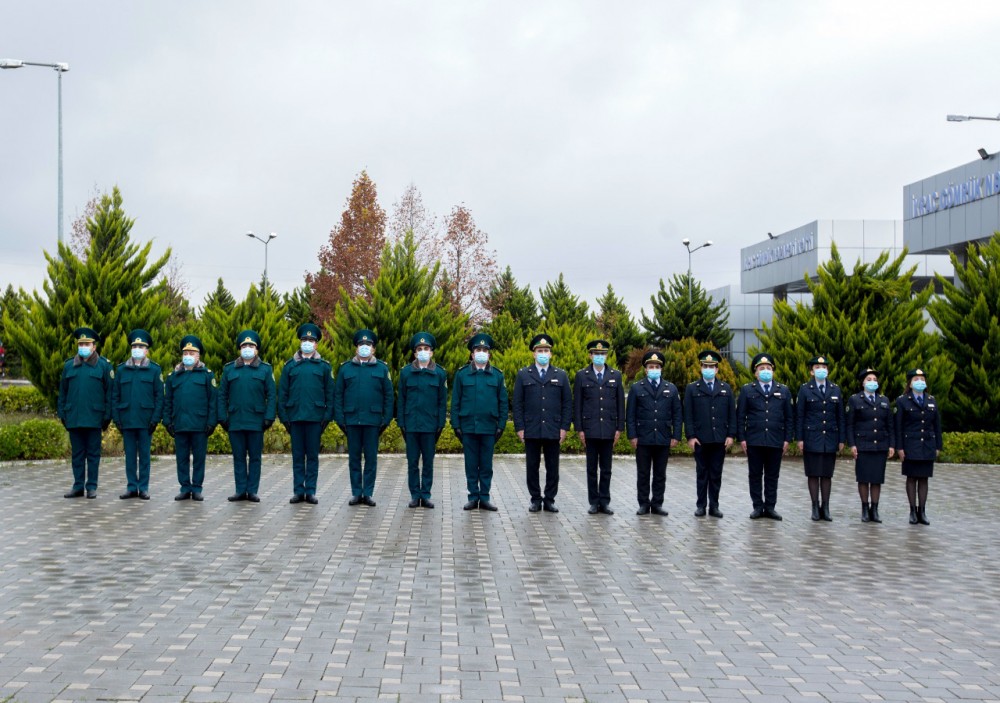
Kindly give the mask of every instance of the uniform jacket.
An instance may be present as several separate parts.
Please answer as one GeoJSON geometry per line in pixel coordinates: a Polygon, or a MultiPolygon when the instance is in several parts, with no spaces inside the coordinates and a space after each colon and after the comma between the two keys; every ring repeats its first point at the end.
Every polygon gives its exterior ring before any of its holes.
{"type": "Polygon", "coordinates": [[[838,452],[838,445],[846,442],[846,431],[843,407],[843,395],[841,388],[827,379],[825,395],[821,395],[814,379],[800,386],[795,408],[796,412],[795,437],[804,442],[804,451],[809,452],[834,453],[838,452]]]}
{"type": "Polygon", "coordinates": [[[85,428],[99,428],[112,419],[112,405],[114,371],[110,362],[94,352],[86,361],[77,355],[65,362],[61,377],[57,408],[58,416],[68,429],[85,428]]]}
{"type": "Polygon", "coordinates": [[[518,432],[523,430],[525,439],[559,439],[561,430],[569,431],[573,417],[573,405],[572,392],[567,374],[563,369],[549,365],[547,370],[545,380],[541,380],[536,365],[532,364],[519,370],[515,378],[513,405],[514,430],[518,432]]]}
{"type": "Polygon", "coordinates": [[[589,365],[576,373],[573,392],[574,400],[574,427],[577,432],[584,432],[587,439],[613,439],[616,432],[625,431],[625,393],[621,372],[608,366],[604,367],[603,382],[599,384],[593,365],[589,365]]]}
{"type": "Polygon", "coordinates": [[[388,367],[383,361],[376,359],[363,362],[353,358],[341,365],[337,373],[334,388],[333,419],[339,425],[388,426],[393,419],[394,401],[394,391],[388,367]]]}
{"type": "Polygon", "coordinates": [[[503,372],[489,364],[481,370],[470,362],[457,371],[453,382],[451,416],[451,424],[454,429],[470,434],[492,434],[506,426],[508,411],[508,399],[503,372]]]}
{"type": "Polygon", "coordinates": [[[443,430],[447,417],[448,392],[446,371],[432,360],[422,369],[416,361],[403,367],[400,372],[398,384],[397,422],[402,432],[418,432],[435,433],[443,430]]]}
{"type": "Polygon", "coordinates": [[[117,367],[113,386],[112,407],[112,420],[122,429],[146,429],[159,423],[162,417],[163,403],[163,384],[161,366],[144,357],[139,363],[131,359],[117,367]]]}
{"type": "Polygon", "coordinates": [[[274,380],[272,366],[255,357],[248,365],[241,357],[226,364],[223,369],[218,396],[218,422],[223,423],[228,422],[228,429],[232,431],[263,431],[265,423],[273,423],[276,415],[276,386],[274,380]]]}
{"type": "Polygon", "coordinates": [[[218,402],[215,375],[200,360],[190,369],[179,363],[165,381],[163,421],[166,426],[173,426],[174,432],[211,432],[217,424],[218,402]]]}
{"type": "Polygon", "coordinates": [[[674,384],[661,379],[656,390],[649,378],[644,378],[632,385],[629,391],[626,412],[627,436],[631,439],[638,439],[638,443],[644,445],[669,445],[672,439],[680,441],[682,428],[682,410],[678,388],[674,384]]]}
{"type": "Polygon", "coordinates": [[[883,395],[875,393],[873,403],[869,403],[864,392],[859,392],[848,398],[845,415],[846,443],[860,451],[872,451],[887,452],[889,448],[896,448],[895,424],[889,399],[883,395]]]}
{"type": "Polygon", "coordinates": [[[300,422],[327,423],[333,419],[334,393],[334,380],[331,364],[320,357],[302,357],[301,353],[297,352],[283,367],[278,386],[277,413],[278,417],[283,423],[300,422]]]}
{"type": "Polygon", "coordinates": [[[934,397],[925,393],[922,408],[915,400],[911,390],[895,400],[895,428],[896,450],[905,450],[905,458],[916,460],[935,460],[937,451],[943,449],[940,409],[934,397]]]}
{"type": "Polygon", "coordinates": [[[685,434],[688,439],[696,438],[703,444],[724,443],[727,438],[735,438],[737,430],[735,394],[729,384],[716,378],[711,393],[706,381],[701,379],[688,385],[685,390],[684,405],[685,434]]]}
{"type": "Polygon", "coordinates": [[[761,384],[756,382],[742,386],[737,405],[737,441],[746,441],[749,446],[782,447],[784,442],[793,441],[795,420],[792,408],[791,392],[788,386],[771,381],[769,394],[765,396],[761,384]]]}

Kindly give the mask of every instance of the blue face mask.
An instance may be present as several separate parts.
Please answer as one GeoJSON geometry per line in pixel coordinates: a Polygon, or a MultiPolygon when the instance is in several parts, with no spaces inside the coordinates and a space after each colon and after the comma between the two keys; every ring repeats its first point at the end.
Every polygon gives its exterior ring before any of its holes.
{"type": "Polygon", "coordinates": [[[373,347],[369,345],[360,345],[357,349],[358,356],[363,359],[367,359],[371,356],[373,351],[373,347]]]}
{"type": "Polygon", "coordinates": [[[599,367],[603,367],[606,362],[606,355],[598,355],[596,354],[591,357],[593,365],[599,367]]]}
{"type": "Polygon", "coordinates": [[[660,379],[662,370],[660,369],[647,369],[646,374],[647,378],[651,380],[656,381],[660,379]]]}
{"type": "Polygon", "coordinates": [[[428,363],[431,357],[431,352],[428,350],[421,350],[416,352],[416,357],[419,363],[428,363]]]}
{"type": "Polygon", "coordinates": [[[702,368],[701,372],[703,379],[707,381],[712,381],[716,377],[717,369],[713,368],[702,368]]]}
{"type": "Polygon", "coordinates": [[[182,364],[187,367],[191,367],[195,365],[196,361],[195,357],[191,355],[182,355],[182,364]]]}
{"type": "Polygon", "coordinates": [[[80,357],[86,359],[92,354],[93,348],[89,346],[78,346],[78,353],[80,357]]]}
{"type": "Polygon", "coordinates": [[[772,381],[773,377],[773,370],[761,370],[759,373],[759,379],[761,382],[768,383],[772,381]]]}
{"type": "Polygon", "coordinates": [[[922,392],[926,390],[927,384],[924,380],[914,380],[912,383],[912,388],[917,391],[922,392]]]}
{"type": "Polygon", "coordinates": [[[249,361],[253,360],[256,355],[256,350],[253,346],[242,347],[240,352],[241,356],[245,361],[249,361]]]}
{"type": "Polygon", "coordinates": [[[873,393],[877,391],[879,387],[878,381],[868,381],[864,383],[865,389],[869,392],[873,393]]]}
{"type": "Polygon", "coordinates": [[[488,362],[489,358],[489,353],[484,351],[476,351],[473,356],[474,360],[477,364],[484,365],[488,362]]]}
{"type": "Polygon", "coordinates": [[[549,364],[550,358],[550,353],[541,352],[536,354],[536,362],[541,366],[545,366],[549,364]]]}
{"type": "Polygon", "coordinates": [[[141,348],[131,348],[131,355],[132,359],[137,361],[141,360],[145,357],[146,353],[146,349],[139,347],[141,348]]]}
{"type": "Polygon", "coordinates": [[[305,341],[300,343],[300,349],[303,354],[312,354],[315,350],[315,342],[309,341],[305,341]]]}
{"type": "Polygon", "coordinates": [[[814,374],[816,380],[823,381],[828,377],[828,369],[815,369],[814,374]]]}

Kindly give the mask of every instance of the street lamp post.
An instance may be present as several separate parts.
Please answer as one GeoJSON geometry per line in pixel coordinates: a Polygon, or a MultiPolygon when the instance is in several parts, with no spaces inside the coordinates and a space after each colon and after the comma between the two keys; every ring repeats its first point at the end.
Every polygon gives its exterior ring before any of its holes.
{"type": "Polygon", "coordinates": [[[690,240],[686,238],[682,240],[682,242],[688,252],[688,282],[689,304],[690,306],[692,302],[692,273],[691,258],[693,253],[703,248],[712,246],[713,242],[709,239],[703,244],[692,249],[690,245],[690,240]]]}
{"type": "Polygon", "coordinates": [[[25,66],[34,66],[52,68],[57,72],[58,116],[58,185],[57,208],[58,212],[57,233],[59,244],[63,242],[64,221],[63,212],[63,154],[62,123],[62,105],[61,84],[62,74],[69,70],[69,64],[64,62],[55,63],[35,62],[13,59],[0,59],[0,69],[16,69],[25,66]]]}
{"type": "Polygon", "coordinates": [[[268,277],[268,246],[271,240],[275,239],[278,235],[276,233],[272,232],[268,234],[266,239],[257,235],[251,231],[246,232],[247,237],[258,240],[264,244],[265,252],[264,281],[264,287],[267,288],[269,284],[268,277]]]}
{"type": "Polygon", "coordinates": [[[958,115],[950,114],[946,116],[946,121],[961,122],[975,120],[1000,121],[1000,114],[994,117],[986,116],[980,116],[958,115]]]}

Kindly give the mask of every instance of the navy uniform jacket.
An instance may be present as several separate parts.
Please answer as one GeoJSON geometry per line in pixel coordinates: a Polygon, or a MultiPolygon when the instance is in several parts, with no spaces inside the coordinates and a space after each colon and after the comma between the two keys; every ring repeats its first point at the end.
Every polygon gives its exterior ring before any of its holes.
{"type": "Polygon", "coordinates": [[[392,422],[394,407],[394,391],[388,367],[383,361],[376,359],[363,362],[353,358],[340,366],[335,382],[334,391],[333,418],[338,425],[383,426],[387,426],[392,422]]]}
{"type": "Polygon", "coordinates": [[[166,380],[165,385],[163,421],[168,426],[173,425],[174,432],[211,432],[217,423],[217,390],[214,374],[199,360],[190,370],[182,364],[178,364],[166,380]]]}
{"type": "Polygon", "coordinates": [[[101,428],[104,423],[112,420],[112,403],[114,371],[110,361],[94,352],[86,361],[76,355],[65,362],[61,377],[57,408],[58,416],[67,429],[101,428]]]}
{"type": "Polygon", "coordinates": [[[276,413],[276,390],[272,366],[255,357],[248,365],[241,357],[224,365],[218,396],[218,422],[227,424],[230,431],[263,431],[265,423],[273,423],[276,413]]]}
{"type": "Polygon", "coordinates": [[[284,365],[278,386],[277,411],[278,418],[285,424],[296,422],[329,423],[333,417],[334,393],[334,382],[332,368],[329,362],[319,357],[304,357],[297,351],[294,356],[284,365]]]}
{"type": "Polygon", "coordinates": [[[519,370],[515,378],[513,404],[513,414],[514,428],[516,432],[524,431],[524,439],[560,439],[560,430],[569,431],[573,417],[573,407],[572,392],[567,374],[563,369],[549,365],[544,382],[540,379],[537,366],[533,364],[519,370]]]}
{"type": "Polygon", "coordinates": [[[697,438],[702,444],[722,444],[728,438],[735,438],[737,429],[735,395],[729,384],[716,378],[712,392],[709,391],[708,383],[702,379],[688,385],[685,392],[684,403],[685,434],[688,439],[697,438]]]}
{"type": "Polygon", "coordinates": [[[745,441],[750,446],[774,447],[781,448],[785,442],[793,441],[795,420],[793,414],[790,390],[787,386],[771,381],[769,394],[765,396],[760,382],[744,385],[739,396],[737,408],[737,440],[741,442],[745,441]]]}
{"type": "Polygon", "coordinates": [[[865,392],[860,392],[848,398],[845,417],[846,433],[846,442],[849,446],[856,447],[859,452],[887,452],[889,448],[895,449],[895,424],[888,397],[876,393],[871,404],[866,399],[865,392]]]}
{"type": "Polygon", "coordinates": [[[796,413],[795,436],[804,443],[804,452],[837,453],[838,445],[846,442],[846,432],[843,405],[843,396],[840,387],[827,380],[825,396],[820,394],[814,378],[800,387],[796,403],[796,413]]]}
{"type": "Polygon", "coordinates": [[[457,371],[453,383],[451,414],[451,424],[453,429],[469,434],[495,434],[498,429],[502,429],[506,426],[508,411],[508,398],[503,373],[489,363],[484,369],[480,370],[470,362],[457,371]]]}
{"type": "Polygon", "coordinates": [[[443,430],[446,422],[448,395],[446,371],[431,359],[426,368],[421,368],[416,360],[401,369],[398,385],[397,424],[403,432],[435,433],[443,430]]]}
{"type": "Polygon", "coordinates": [[[674,384],[661,379],[655,392],[652,382],[646,377],[631,386],[626,407],[627,436],[631,439],[637,439],[640,445],[669,445],[672,439],[680,441],[682,426],[682,410],[678,389],[674,384]]]}
{"type": "Polygon", "coordinates": [[[895,400],[895,419],[896,449],[905,451],[905,458],[916,460],[935,460],[937,451],[943,448],[940,411],[934,396],[924,393],[924,404],[922,408],[915,400],[912,392],[908,392],[895,400]]]}
{"type": "Polygon", "coordinates": [[[112,420],[122,429],[146,429],[159,423],[162,417],[163,401],[162,367],[146,358],[137,364],[131,359],[117,367],[113,388],[112,405],[112,420]]]}
{"type": "Polygon", "coordinates": [[[621,372],[605,365],[603,373],[603,383],[599,384],[593,365],[589,365],[576,373],[574,387],[574,427],[577,432],[584,432],[587,439],[614,439],[615,432],[625,431],[625,400],[624,387],[621,372]]]}

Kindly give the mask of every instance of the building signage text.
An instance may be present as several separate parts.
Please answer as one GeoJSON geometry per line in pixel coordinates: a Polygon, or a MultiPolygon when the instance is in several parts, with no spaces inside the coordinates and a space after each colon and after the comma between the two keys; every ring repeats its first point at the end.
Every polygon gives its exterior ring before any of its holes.
{"type": "Polygon", "coordinates": [[[744,263],[744,270],[749,271],[755,268],[773,263],[805,252],[812,251],[815,247],[815,235],[809,234],[804,236],[791,239],[787,242],[777,243],[765,249],[747,256],[744,263]]]}
{"type": "Polygon", "coordinates": [[[996,195],[1000,193],[1000,170],[983,176],[974,176],[962,182],[950,184],[945,188],[919,196],[911,196],[911,206],[908,219],[913,219],[996,195]]]}

